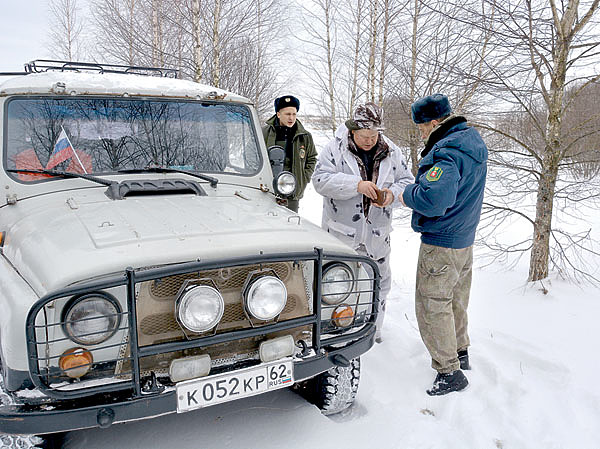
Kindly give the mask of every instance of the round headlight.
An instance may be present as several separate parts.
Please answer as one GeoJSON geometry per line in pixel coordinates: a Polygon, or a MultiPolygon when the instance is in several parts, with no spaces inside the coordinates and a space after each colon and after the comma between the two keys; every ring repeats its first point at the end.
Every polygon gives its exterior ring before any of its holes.
{"type": "Polygon", "coordinates": [[[353,290],[354,280],[354,275],[351,269],[347,265],[340,263],[336,263],[325,268],[322,279],[322,301],[331,305],[339,304],[347,298],[353,290]]]}
{"type": "Polygon", "coordinates": [[[67,306],[63,318],[63,324],[65,332],[70,339],[77,343],[84,345],[93,345],[101,343],[109,339],[116,331],[120,324],[120,315],[121,311],[117,300],[110,295],[93,293],[74,298],[67,306]]]}
{"type": "Polygon", "coordinates": [[[296,186],[296,178],[292,173],[288,172],[283,172],[277,177],[276,184],[276,188],[278,193],[285,196],[290,196],[295,192],[296,186]]]}
{"type": "Polygon", "coordinates": [[[257,319],[265,321],[270,320],[278,316],[284,308],[287,300],[287,290],[284,283],[276,277],[272,276],[264,276],[255,280],[249,287],[245,296],[245,304],[248,312],[257,319]]]}
{"type": "Polygon", "coordinates": [[[193,332],[205,332],[215,327],[223,316],[224,310],[224,300],[220,293],[214,288],[206,285],[199,285],[184,290],[183,295],[177,300],[177,315],[180,322],[184,327],[193,332]]]}

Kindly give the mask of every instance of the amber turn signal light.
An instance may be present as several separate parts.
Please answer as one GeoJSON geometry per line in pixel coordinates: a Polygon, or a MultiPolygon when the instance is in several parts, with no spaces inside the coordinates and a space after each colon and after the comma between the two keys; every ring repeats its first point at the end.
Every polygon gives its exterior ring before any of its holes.
{"type": "Polygon", "coordinates": [[[59,367],[68,377],[75,378],[80,378],[89,372],[92,366],[93,360],[92,354],[88,351],[82,348],[72,348],[63,353],[59,360],[59,367]]]}
{"type": "Polygon", "coordinates": [[[338,327],[347,327],[351,325],[353,321],[354,315],[353,309],[348,305],[343,305],[338,307],[333,311],[332,316],[332,320],[334,324],[338,327]]]}

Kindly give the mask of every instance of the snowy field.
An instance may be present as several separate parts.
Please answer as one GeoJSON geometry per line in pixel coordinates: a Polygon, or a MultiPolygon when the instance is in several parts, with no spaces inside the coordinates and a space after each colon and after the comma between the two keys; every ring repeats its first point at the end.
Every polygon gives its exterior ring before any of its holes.
{"type": "MultiPolygon", "coordinates": [[[[407,217],[398,217],[392,235],[394,281],[383,331],[384,341],[362,357],[361,382],[355,406],[342,414],[329,419],[293,392],[284,390],[179,415],[174,414],[150,420],[76,432],[67,435],[66,448],[91,449],[95,448],[244,449],[396,448],[401,449],[517,449],[600,448],[600,393],[597,388],[600,371],[599,345],[600,289],[584,285],[580,286],[553,279],[543,283],[549,292],[544,295],[540,286],[526,285],[527,265],[525,260],[511,270],[498,266],[475,269],[470,306],[471,371],[466,372],[471,385],[464,391],[441,397],[429,397],[425,392],[436,376],[419,335],[413,305],[414,283],[419,237],[411,231],[407,217]]],[[[300,208],[301,216],[320,224],[321,198],[309,187],[300,208]]],[[[600,217],[597,213],[592,226],[597,238],[600,217]]]]}

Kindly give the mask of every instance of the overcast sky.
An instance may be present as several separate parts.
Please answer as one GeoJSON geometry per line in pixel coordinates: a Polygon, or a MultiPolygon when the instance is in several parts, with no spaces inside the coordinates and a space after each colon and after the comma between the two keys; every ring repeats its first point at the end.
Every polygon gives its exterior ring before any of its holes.
{"type": "Polygon", "coordinates": [[[48,58],[48,51],[45,46],[47,38],[49,23],[48,0],[0,0],[0,71],[23,71],[23,63],[36,59],[48,58]]]}

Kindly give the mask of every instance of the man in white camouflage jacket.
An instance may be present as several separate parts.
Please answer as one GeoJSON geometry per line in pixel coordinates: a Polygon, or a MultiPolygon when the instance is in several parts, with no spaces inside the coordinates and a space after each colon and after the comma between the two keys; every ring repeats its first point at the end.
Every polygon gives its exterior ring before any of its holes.
{"type": "Polygon", "coordinates": [[[391,287],[390,249],[390,234],[392,230],[392,208],[403,205],[397,200],[407,185],[412,183],[414,179],[399,148],[390,140],[383,135],[382,110],[372,102],[357,106],[352,118],[338,128],[333,139],[320,151],[318,160],[312,179],[316,191],[324,197],[323,204],[322,227],[356,250],[360,254],[367,255],[377,262],[381,275],[380,312],[377,318],[377,328],[376,341],[381,343],[381,330],[385,309],[385,301],[391,287]],[[378,191],[385,192],[380,205],[376,203],[378,191]]]}

